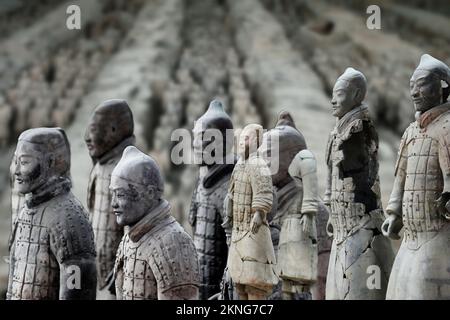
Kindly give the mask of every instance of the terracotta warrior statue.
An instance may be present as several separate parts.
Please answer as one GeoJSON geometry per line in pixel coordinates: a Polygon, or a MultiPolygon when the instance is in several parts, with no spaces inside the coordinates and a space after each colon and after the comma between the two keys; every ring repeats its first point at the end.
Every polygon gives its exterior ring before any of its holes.
{"type": "Polygon", "coordinates": [[[327,228],[333,235],[333,242],[330,257],[326,289],[326,299],[384,299],[393,259],[393,251],[389,240],[381,235],[381,225],[384,219],[381,204],[378,171],[378,135],[370,118],[367,106],[363,102],[366,92],[366,78],[362,73],[352,68],[348,68],[337,80],[334,87],[332,102],[333,114],[337,119],[336,125],[330,135],[326,155],[327,164],[329,169],[327,187],[324,202],[330,206],[330,222],[327,228]]]}
{"type": "Polygon", "coordinates": [[[119,226],[127,226],[126,232],[123,237],[118,249],[114,270],[117,299],[132,300],[138,300],[199,299],[199,268],[197,255],[193,241],[178,222],[170,214],[171,209],[168,201],[162,198],[164,185],[160,170],[156,162],[133,146],[129,146],[124,151],[121,159],[112,173],[110,189],[112,194],[111,204],[119,226]]]}
{"type": "Polygon", "coordinates": [[[224,216],[224,199],[227,192],[229,180],[235,163],[227,164],[226,158],[231,150],[233,135],[227,140],[227,130],[233,130],[233,125],[230,118],[224,110],[221,102],[214,100],[210,104],[206,113],[196,121],[193,131],[194,139],[193,144],[195,155],[200,161],[200,174],[193,194],[189,217],[189,221],[193,228],[194,235],[193,237],[199,259],[201,280],[200,299],[207,299],[220,292],[220,285],[226,264],[228,247],[227,249],[225,230],[221,226],[224,216]],[[208,150],[214,150],[211,148],[220,149],[222,157],[217,159],[208,154],[202,154],[208,150]],[[215,133],[211,131],[215,129],[222,139],[211,139],[207,132],[215,133]]]}
{"type": "Polygon", "coordinates": [[[94,165],[91,171],[88,189],[88,207],[90,215],[90,219],[94,232],[97,255],[98,289],[103,289],[107,284],[107,277],[113,270],[117,248],[123,235],[123,228],[117,224],[111,205],[111,199],[109,188],[112,171],[120,159],[123,151],[128,146],[134,144],[135,139],[133,133],[133,118],[132,113],[126,101],[117,99],[105,101],[96,107],[90,119],[85,136],[85,141],[94,165]]]}
{"type": "Polygon", "coordinates": [[[25,204],[17,215],[13,229],[9,263],[10,268],[7,299],[37,300],[70,299],[96,299],[96,282],[95,249],[92,229],[87,218],[87,213],[71,192],[70,165],[70,147],[65,132],[59,128],[37,128],[25,131],[19,137],[15,157],[15,179],[19,193],[25,194],[25,204]]]}
{"type": "MultiPolygon", "coordinates": [[[[279,271],[282,282],[281,286],[272,294],[271,299],[278,299],[282,298],[286,300],[299,299],[311,299],[310,286],[317,280],[317,241],[315,219],[318,204],[317,189],[317,183],[306,184],[304,188],[313,186],[314,190],[304,190],[302,183],[298,184],[288,171],[292,161],[300,151],[304,150],[304,154],[311,154],[306,149],[306,143],[302,134],[296,129],[294,121],[288,112],[284,111],[280,113],[276,127],[264,134],[262,146],[258,149],[271,170],[273,187],[275,192],[276,207],[268,221],[271,229],[272,240],[277,257],[279,271]],[[315,207],[310,207],[308,212],[301,212],[303,195],[308,195],[309,191],[315,193],[315,207]]],[[[303,161],[294,165],[295,177],[301,177],[298,165],[306,164],[310,159],[303,161]]]]}
{"type": "Polygon", "coordinates": [[[411,95],[416,113],[416,121],[409,125],[401,140],[395,172],[395,180],[389,203],[386,210],[387,216],[382,228],[385,235],[393,239],[399,239],[399,231],[404,228],[403,240],[394,262],[388,286],[387,299],[450,299],[450,147],[450,104],[447,100],[450,92],[450,68],[442,62],[425,53],[421,58],[419,65],[412,75],[410,82],[411,95]]]}
{"type": "Polygon", "coordinates": [[[257,150],[263,139],[263,128],[256,124],[250,124],[243,129],[239,137],[238,150],[240,158],[233,171],[226,199],[226,218],[224,224],[225,228],[232,227],[231,241],[227,265],[229,273],[240,300],[264,300],[272,293],[274,287],[279,281],[277,274],[275,254],[267,218],[267,214],[271,211],[273,198],[271,177],[269,169],[263,159],[258,156],[257,150]]]}
{"type": "Polygon", "coordinates": [[[311,288],[312,300],[325,300],[326,287],[326,283],[329,263],[330,254],[332,245],[332,237],[327,232],[326,228],[329,218],[329,212],[328,207],[324,205],[323,200],[319,204],[318,210],[316,216],[316,227],[317,231],[318,251],[317,279],[311,288]]]}
{"type": "MultiPolygon", "coordinates": [[[[14,227],[15,223],[20,211],[23,206],[25,202],[25,196],[18,191],[18,183],[17,183],[15,174],[16,168],[16,158],[15,153],[12,160],[12,161],[10,165],[10,177],[11,199],[11,217],[12,227],[14,227]]],[[[11,245],[11,240],[10,238],[10,244],[8,245],[11,245]]]]}

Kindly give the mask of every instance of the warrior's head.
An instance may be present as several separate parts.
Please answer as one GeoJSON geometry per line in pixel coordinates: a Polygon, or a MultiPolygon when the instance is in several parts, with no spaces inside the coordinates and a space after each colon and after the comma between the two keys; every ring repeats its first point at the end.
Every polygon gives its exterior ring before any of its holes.
{"type": "Polygon", "coordinates": [[[263,127],[258,124],[249,124],[243,128],[243,129],[240,133],[238,143],[238,152],[239,156],[243,159],[247,159],[250,155],[256,152],[260,146],[262,142],[263,136],[263,127]]]}
{"type": "Polygon", "coordinates": [[[301,150],[306,149],[306,143],[302,134],[297,130],[292,117],[289,112],[284,111],[279,114],[277,125],[272,129],[264,134],[262,145],[259,150],[260,151],[272,173],[272,181],[274,186],[282,187],[291,181],[288,171],[289,166],[296,154],[301,150]]]}
{"type": "Polygon", "coordinates": [[[450,68],[441,61],[427,54],[423,54],[420,61],[410,80],[410,91],[414,106],[416,111],[422,113],[436,106],[438,106],[447,101],[449,93],[450,77],[450,68]],[[444,81],[447,84],[443,84],[444,81]]]}
{"type": "Polygon", "coordinates": [[[229,151],[231,151],[233,142],[233,137],[232,133],[233,125],[231,119],[225,111],[221,102],[217,100],[212,100],[207,111],[196,121],[193,130],[194,139],[193,142],[193,148],[196,159],[201,159],[201,165],[212,165],[219,161],[223,161],[229,151]],[[227,129],[229,132],[230,136],[227,136],[227,129]],[[218,152],[221,154],[216,154],[218,152]]]}
{"type": "Polygon", "coordinates": [[[365,97],[366,93],[367,82],[363,73],[353,68],[349,67],[345,71],[337,80],[333,89],[333,94],[331,102],[333,111],[333,116],[340,118],[353,109],[361,105],[365,97]]]}
{"type": "Polygon", "coordinates": [[[134,127],[132,111],[125,100],[117,99],[111,99],[103,102],[95,108],[85,133],[85,141],[89,151],[90,156],[94,159],[98,159],[116,146],[126,138],[133,136],[134,127]]]}
{"type": "Polygon", "coordinates": [[[65,180],[70,181],[70,146],[64,130],[60,128],[36,128],[24,131],[19,137],[15,155],[15,175],[18,191],[23,194],[38,192],[43,186],[65,180]]]}
{"type": "Polygon", "coordinates": [[[159,166],[153,158],[145,154],[133,146],[128,146],[124,151],[122,157],[112,172],[111,177],[110,189],[112,196],[111,205],[116,216],[117,222],[119,226],[133,225],[142,219],[145,215],[150,213],[160,202],[164,189],[164,185],[163,180],[159,166]]]}

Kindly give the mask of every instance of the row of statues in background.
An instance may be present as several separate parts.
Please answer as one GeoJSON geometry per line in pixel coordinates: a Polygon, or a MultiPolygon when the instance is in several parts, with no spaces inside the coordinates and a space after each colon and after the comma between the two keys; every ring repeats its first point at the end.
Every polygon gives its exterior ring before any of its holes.
{"type": "MultiPolygon", "coordinates": [[[[384,215],[380,197],[380,183],[378,175],[378,136],[365,104],[366,80],[361,72],[349,67],[337,80],[333,90],[332,111],[337,120],[326,149],[327,187],[323,199],[319,196],[315,158],[289,112],[282,112],[275,127],[265,133],[260,125],[248,124],[238,136],[236,160],[232,163],[201,164],[189,214],[189,221],[193,228],[193,239],[170,214],[170,204],[163,198],[164,182],[158,165],[152,158],[134,147],[133,118],[130,108],[124,100],[108,100],[95,109],[86,132],[86,143],[94,163],[88,189],[88,214],[71,192],[69,143],[63,130],[58,128],[29,129],[20,135],[12,167],[13,179],[13,205],[24,202],[19,211],[13,213],[13,225],[10,246],[10,271],[7,298],[15,299],[94,299],[97,290],[114,287],[117,299],[315,299],[450,299],[450,104],[447,100],[450,90],[450,68],[442,62],[425,54],[411,77],[411,95],[416,112],[416,120],[406,130],[401,140],[392,193],[384,215]],[[389,238],[398,239],[402,227],[405,233],[399,251],[395,257],[389,238]],[[278,171],[272,173],[269,168],[273,161],[279,161],[278,171]],[[278,151],[273,148],[275,135],[278,140],[278,151]]],[[[205,130],[218,128],[226,142],[226,131],[234,128],[220,101],[213,101],[193,129],[195,153],[202,154],[213,141],[204,138],[205,130]]]]}

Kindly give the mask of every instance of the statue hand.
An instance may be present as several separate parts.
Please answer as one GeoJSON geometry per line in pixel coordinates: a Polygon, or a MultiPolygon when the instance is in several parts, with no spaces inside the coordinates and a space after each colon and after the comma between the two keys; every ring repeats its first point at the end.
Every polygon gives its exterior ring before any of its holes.
{"type": "Polygon", "coordinates": [[[444,217],[448,220],[450,220],[450,200],[448,200],[445,205],[446,213],[445,212],[444,217]]]}
{"type": "Polygon", "coordinates": [[[399,234],[398,234],[401,229],[403,225],[402,218],[392,213],[391,212],[383,223],[381,228],[382,230],[383,235],[390,238],[395,240],[399,240],[400,238],[399,234]]]}
{"type": "Polygon", "coordinates": [[[262,220],[261,213],[258,211],[257,210],[253,216],[251,223],[251,230],[253,234],[256,234],[258,231],[260,227],[263,223],[263,218],[262,220]]]}
{"type": "Polygon", "coordinates": [[[113,295],[117,294],[116,293],[115,283],[115,279],[114,270],[111,270],[108,274],[106,278],[106,287],[109,292],[113,295]]]}
{"type": "Polygon", "coordinates": [[[313,213],[310,213],[308,212],[303,214],[300,220],[300,222],[303,228],[303,232],[307,234],[311,234],[313,221],[313,213]]]}
{"type": "Polygon", "coordinates": [[[450,220],[450,193],[446,192],[442,194],[441,195],[436,201],[438,211],[445,219],[450,220]]]}
{"type": "Polygon", "coordinates": [[[326,229],[327,234],[329,237],[333,237],[333,235],[334,231],[333,226],[331,222],[331,218],[329,218],[327,222],[326,229]]]}
{"type": "Polygon", "coordinates": [[[226,234],[226,243],[229,249],[231,242],[231,234],[226,234]]]}

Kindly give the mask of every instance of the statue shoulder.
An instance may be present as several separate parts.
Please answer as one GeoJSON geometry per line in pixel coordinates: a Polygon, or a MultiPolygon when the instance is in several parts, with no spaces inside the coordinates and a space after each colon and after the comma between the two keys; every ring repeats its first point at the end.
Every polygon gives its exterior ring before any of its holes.
{"type": "Polygon", "coordinates": [[[437,139],[446,138],[450,135],[450,110],[440,115],[436,120],[431,123],[428,129],[428,131],[433,137],[437,139]]]}
{"type": "Polygon", "coordinates": [[[150,244],[148,255],[149,264],[158,283],[158,290],[163,292],[177,286],[188,285],[199,285],[199,267],[197,253],[192,239],[176,221],[161,229],[146,241],[150,244]]]}
{"type": "Polygon", "coordinates": [[[74,196],[71,192],[56,198],[52,202],[45,210],[51,213],[52,220],[49,222],[50,244],[51,248],[57,259],[60,263],[73,257],[86,256],[95,257],[95,249],[93,231],[88,219],[87,213],[81,204],[74,196]]]}

